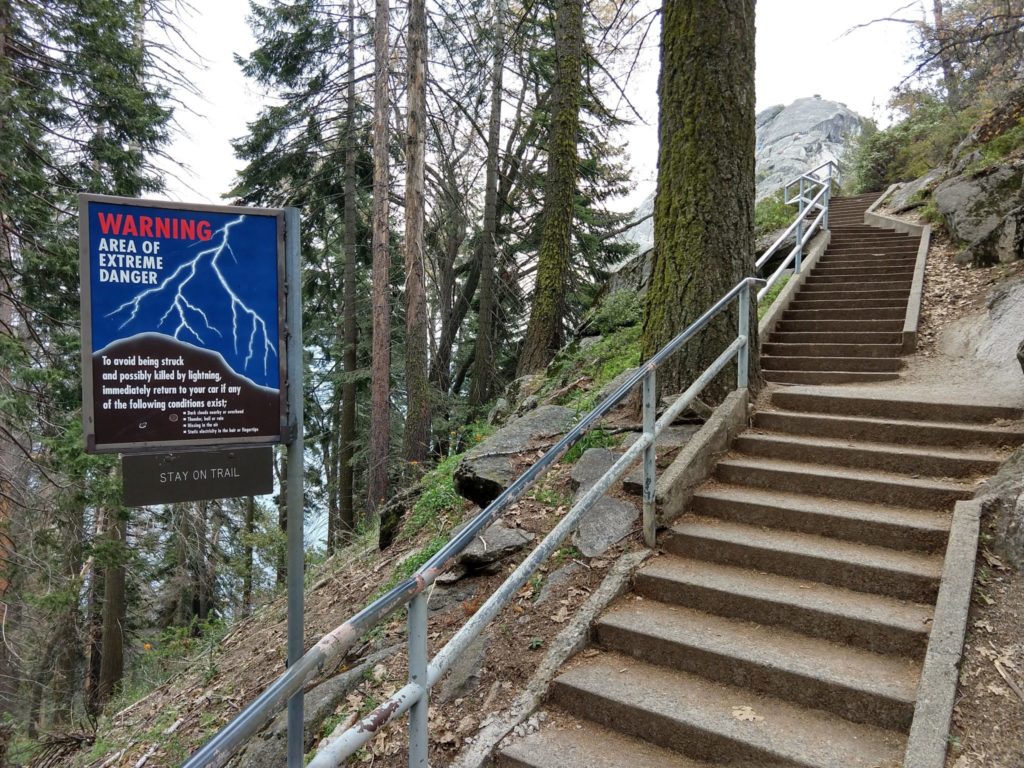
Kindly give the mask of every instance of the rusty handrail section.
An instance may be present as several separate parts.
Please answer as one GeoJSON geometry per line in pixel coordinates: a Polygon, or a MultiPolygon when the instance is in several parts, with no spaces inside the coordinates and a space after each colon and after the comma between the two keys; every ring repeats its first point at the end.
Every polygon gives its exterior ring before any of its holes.
{"type": "Polygon", "coordinates": [[[737,363],[737,387],[747,387],[749,355],[750,292],[765,280],[745,277],[708,310],[633,373],[626,381],[585,416],[557,443],[411,576],[327,634],[186,762],[183,768],[215,768],[223,765],[284,706],[290,697],[348,651],[365,632],[400,608],[408,605],[409,683],[359,722],[326,738],[310,764],[314,768],[334,766],[372,738],[387,723],[410,710],[409,766],[427,766],[427,715],[429,689],[440,679],[460,653],[484,628],[578,524],[581,517],[639,459],[644,458],[643,525],[645,542],[652,547],[655,540],[655,439],[734,358],[737,363]],[[567,514],[432,660],[427,659],[427,588],[454,562],[460,553],[530,487],[637,385],[643,385],[643,434],[567,514]],[[739,318],[736,338],[690,387],[656,420],[655,376],[657,368],[733,302],[738,300],[739,318]]]}

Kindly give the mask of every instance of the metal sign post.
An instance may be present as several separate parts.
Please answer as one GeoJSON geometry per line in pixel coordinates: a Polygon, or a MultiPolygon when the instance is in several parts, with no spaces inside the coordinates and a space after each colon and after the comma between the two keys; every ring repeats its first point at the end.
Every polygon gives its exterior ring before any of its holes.
{"type": "MultiPolygon", "coordinates": [[[[286,309],[288,438],[287,471],[287,657],[289,666],[297,662],[304,654],[304,503],[303,358],[301,296],[300,230],[298,209],[286,208],[285,215],[286,309]]],[[[302,768],[304,764],[304,705],[302,688],[288,701],[287,730],[287,748],[288,768],[302,768]]]]}

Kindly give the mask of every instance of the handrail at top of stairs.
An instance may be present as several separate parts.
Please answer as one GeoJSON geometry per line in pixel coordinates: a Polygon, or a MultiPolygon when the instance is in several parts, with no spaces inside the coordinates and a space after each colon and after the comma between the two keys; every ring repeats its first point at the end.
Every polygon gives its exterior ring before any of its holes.
{"type": "Polygon", "coordinates": [[[429,689],[443,676],[452,664],[576,527],[585,513],[626,473],[637,459],[643,457],[643,534],[648,547],[655,544],[655,442],[657,437],[735,357],[737,362],[737,388],[747,388],[749,370],[750,292],[765,280],[748,277],[741,280],[717,302],[628,377],[623,384],[577,422],[575,426],[410,577],[364,607],[344,623],[328,633],[184,763],[182,768],[210,768],[222,766],[311,680],[338,661],[371,628],[398,609],[408,605],[408,684],[348,729],[339,728],[322,742],[309,768],[336,766],[366,743],[389,722],[409,711],[409,766],[427,766],[429,689]],[[427,589],[483,531],[529,488],[638,384],[642,386],[643,431],[639,438],[574,505],[540,543],[431,660],[427,656],[427,589]],[[656,369],[724,310],[735,300],[739,301],[737,337],[705,371],[656,419],[656,369]]]}
{"type": "Polygon", "coordinates": [[[759,301],[763,298],[792,264],[796,274],[800,272],[804,246],[819,230],[828,228],[829,205],[833,178],[839,177],[839,166],[830,160],[788,182],[784,188],[784,202],[798,204],[798,212],[794,220],[756,262],[754,270],[760,270],[776,253],[790,235],[796,233],[796,243],[789,253],[768,279],[756,296],[759,301]],[[806,224],[807,212],[816,210],[820,212],[808,227],[806,224]],[[795,196],[790,193],[794,189],[799,190],[795,196]],[[817,175],[824,170],[824,176],[817,175]]]}

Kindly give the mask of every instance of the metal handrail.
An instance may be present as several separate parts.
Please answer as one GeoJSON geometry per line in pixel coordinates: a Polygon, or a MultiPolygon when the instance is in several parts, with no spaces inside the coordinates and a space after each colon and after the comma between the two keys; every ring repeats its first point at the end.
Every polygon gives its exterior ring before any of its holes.
{"type": "MultiPolygon", "coordinates": [[[[757,298],[759,302],[792,264],[795,273],[799,274],[801,269],[803,250],[808,241],[816,234],[819,229],[827,227],[829,187],[825,186],[812,200],[807,209],[812,209],[820,205],[820,212],[810,225],[804,228],[806,211],[802,211],[795,224],[797,232],[797,241],[787,256],[767,280],[765,285],[758,291],[757,298]]],[[[767,259],[758,260],[758,266],[762,265],[767,259]]]]}
{"type": "Polygon", "coordinates": [[[655,440],[735,356],[738,389],[748,385],[749,351],[750,290],[763,279],[745,277],[708,310],[632,374],[445,545],[412,576],[372,602],[321,639],[227,725],[189,758],[183,768],[212,768],[222,766],[308,682],[345,654],[366,631],[396,610],[408,604],[409,683],[357,724],[324,740],[310,767],[334,766],[372,738],[387,723],[410,710],[409,765],[426,766],[428,692],[454,660],[526,582],[530,576],[576,526],[584,513],[643,455],[643,527],[645,543],[655,545],[655,440]],[[427,588],[494,521],[639,383],[643,389],[643,431],[640,437],[582,498],[429,663],[427,657],[427,588]],[[739,300],[737,338],[656,421],[655,370],[671,355],[721,313],[735,299],[739,300]]]}
{"type": "Polygon", "coordinates": [[[796,232],[796,244],[780,265],[768,279],[765,285],[756,295],[759,302],[788,268],[793,263],[795,274],[800,272],[804,246],[820,228],[827,229],[830,197],[833,178],[839,177],[839,165],[830,160],[788,182],[784,187],[784,203],[798,203],[798,211],[795,219],[755,263],[755,269],[759,270],[773,257],[790,235],[796,232]],[[821,211],[809,227],[805,227],[808,211],[821,211]],[[797,196],[791,196],[790,190],[797,186],[799,190],[797,196]],[[820,178],[817,174],[823,169],[827,170],[825,176],[820,178]]]}

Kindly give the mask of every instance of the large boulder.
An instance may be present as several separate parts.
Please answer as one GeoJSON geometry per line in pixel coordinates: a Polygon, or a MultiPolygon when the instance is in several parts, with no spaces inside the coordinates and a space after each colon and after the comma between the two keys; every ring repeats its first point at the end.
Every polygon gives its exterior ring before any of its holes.
{"type": "Polygon", "coordinates": [[[458,563],[471,570],[479,570],[484,569],[509,557],[529,545],[536,536],[528,531],[509,527],[500,521],[492,524],[481,534],[474,539],[459,556],[458,563]]]}
{"type": "MultiPolygon", "coordinates": [[[[797,100],[789,105],[776,105],[761,111],[756,117],[756,145],[755,156],[756,196],[758,200],[773,194],[793,179],[828,161],[838,161],[854,138],[862,132],[864,119],[841,103],[814,96],[797,100]]],[[[621,240],[637,245],[637,253],[611,269],[610,292],[626,289],[644,293],[649,283],[653,258],[654,240],[653,215],[655,196],[654,192],[639,205],[635,215],[637,224],[622,235],[621,240]]],[[[764,245],[765,249],[774,241],[774,237],[764,245]]]]}
{"type": "Polygon", "coordinates": [[[563,434],[570,428],[576,417],[575,410],[562,406],[546,405],[537,408],[511,421],[494,434],[469,451],[456,468],[454,475],[454,484],[458,493],[484,508],[510,485],[521,472],[519,458],[522,454],[549,447],[557,437],[563,434]]]}
{"type": "Polygon", "coordinates": [[[760,112],[756,119],[756,195],[759,200],[773,193],[794,178],[829,160],[838,161],[851,140],[860,134],[863,128],[864,119],[841,103],[815,97],[798,99],[788,106],[774,106],[760,112]]]}
{"type": "Polygon", "coordinates": [[[895,214],[903,213],[918,207],[924,204],[928,195],[943,179],[948,169],[939,166],[918,179],[900,184],[888,200],[888,206],[895,214]]]}
{"type": "Polygon", "coordinates": [[[961,174],[939,184],[931,194],[938,211],[942,214],[951,235],[966,246],[957,257],[957,261],[981,266],[1021,259],[1024,246],[1024,159],[1019,158],[975,173],[961,174]]]}

